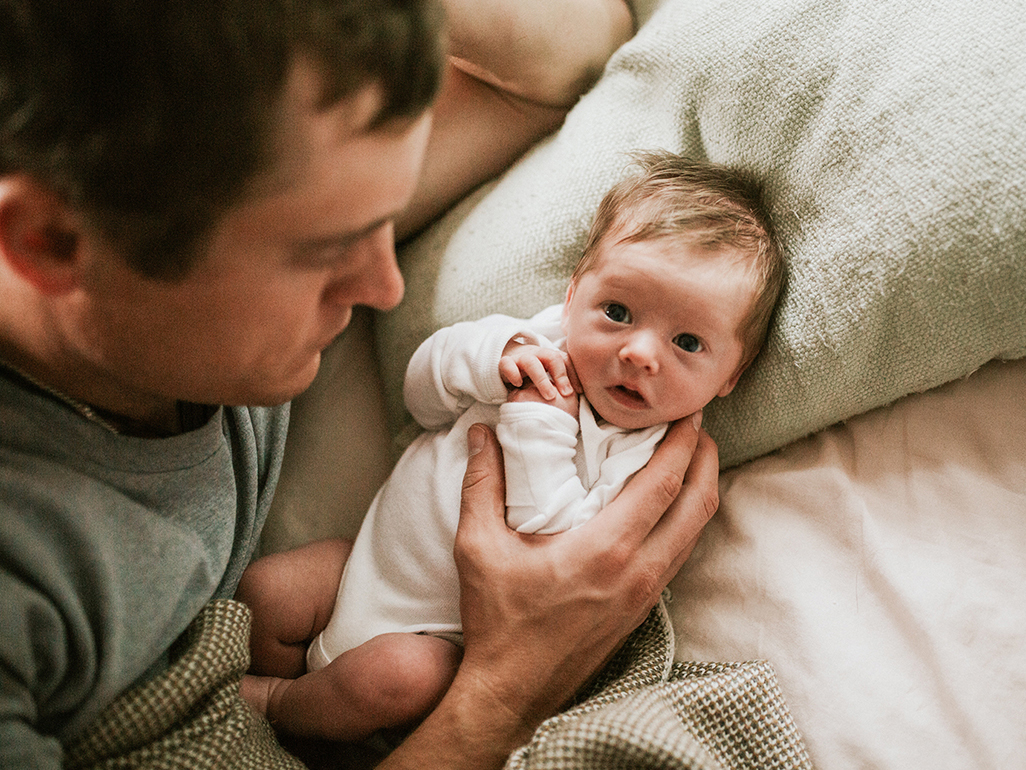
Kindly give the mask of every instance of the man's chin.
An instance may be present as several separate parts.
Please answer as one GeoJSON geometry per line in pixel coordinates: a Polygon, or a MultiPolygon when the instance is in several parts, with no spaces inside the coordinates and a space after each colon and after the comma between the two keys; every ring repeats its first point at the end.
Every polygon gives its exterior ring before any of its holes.
{"type": "Polygon", "coordinates": [[[252,383],[246,388],[244,393],[236,393],[229,400],[219,402],[225,405],[250,406],[276,406],[291,401],[308,389],[313,382],[319,369],[321,357],[319,351],[310,361],[299,370],[286,377],[279,378],[273,383],[268,379],[252,383]]]}
{"type": "Polygon", "coordinates": [[[273,403],[266,405],[275,405],[292,400],[308,390],[312,384],[319,370],[322,355],[318,352],[310,364],[288,382],[286,386],[272,399],[273,403]]]}

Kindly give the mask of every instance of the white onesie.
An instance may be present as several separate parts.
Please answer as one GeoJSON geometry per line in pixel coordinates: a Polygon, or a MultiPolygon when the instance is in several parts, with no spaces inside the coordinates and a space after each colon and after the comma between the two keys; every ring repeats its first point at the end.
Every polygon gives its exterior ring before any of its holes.
{"type": "Polygon", "coordinates": [[[307,650],[309,670],[320,669],[341,653],[385,632],[424,632],[458,638],[461,631],[458,576],[452,556],[459,515],[460,493],[467,462],[466,433],[477,421],[495,427],[504,452],[509,525],[521,532],[549,534],[580,526],[612,500],[635,472],[645,465],[667,428],[665,424],[632,432],[599,422],[582,396],[579,421],[553,405],[533,403],[506,403],[507,390],[498,373],[498,362],[507,343],[513,338],[553,348],[563,343],[560,325],[562,306],[556,304],[528,320],[493,315],[476,322],[461,323],[439,330],[420,346],[410,361],[403,390],[408,410],[426,430],[410,445],[373,501],[348,559],[329,624],[307,650]]]}

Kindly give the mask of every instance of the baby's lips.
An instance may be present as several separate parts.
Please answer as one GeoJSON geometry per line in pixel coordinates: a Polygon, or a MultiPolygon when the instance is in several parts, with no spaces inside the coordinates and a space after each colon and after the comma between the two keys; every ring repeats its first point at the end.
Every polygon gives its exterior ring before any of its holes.
{"type": "Polygon", "coordinates": [[[647,404],[647,400],[640,391],[637,390],[626,385],[615,385],[613,389],[625,394],[634,400],[642,404],[647,404]]]}

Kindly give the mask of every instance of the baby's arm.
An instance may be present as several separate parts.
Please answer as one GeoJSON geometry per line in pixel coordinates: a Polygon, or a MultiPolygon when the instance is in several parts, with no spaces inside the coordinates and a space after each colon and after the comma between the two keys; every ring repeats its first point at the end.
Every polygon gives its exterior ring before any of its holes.
{"type": "MultiPolygon", "coordinates": [[[[645,465],[665,432],[665,425],[594,438],[581,448],[589,457],[577,458],[579,421],[540,399],[533,401],[508,402],[501,407],[496,433],[502,446],[506,477],[507,524],[521,533],[551,534],[574,528],[586,522],[615,498],[631,476],[645,465]],[[587,467],[588,487],[578,476],[578,462],[587,467]]],[[[581,406],[582,419],[594,428],[594,419],[590,417],[590,407],[581,406]]]]}
{"type": "Polygon", "coordinates": [[[404,396],[407,408],[419,424],[429,429],[438,429],[449,425],[475,402],[500,404],[507,400],[507,390],[499,374],[499,363],[507,343],[517,336],[536,343],[541,340],[530,331],[523,320],[494,314],[475,322],[462,322],[439,330],[420,345],[409,363],[404,384],[404,396]]]}
{"type": "Polygon", "coordinates": [[[588,495],[577,474],[574,458],[577,443],[579,398],[575,389],[577,379],[568,355],[557,349],[537,346],[515,338],[507,344],[499,363],[499,372],[503,382],[512,387],[506,403],[501,408],[497,433],[502,446],[506,471],[507,523],[519,532],[547,534],[572,528],[574,522],[573,509],[588,495]]]}
{"type": "MultiPolygon", "coordinates": [[[[534,400],[510,401],[500,407],[500,419],[495,431],[503,451],[506,487],[507,525],[521,533],[549,534],[570,529],[574,523],[575,513],[587,496],[587,491],[577,474],[575,458],[579,425],[576,417],[539,397],[534,400]]],[[[531,385],[518,393],[531,392],[537,395],[536,387],[531,385]]]]}

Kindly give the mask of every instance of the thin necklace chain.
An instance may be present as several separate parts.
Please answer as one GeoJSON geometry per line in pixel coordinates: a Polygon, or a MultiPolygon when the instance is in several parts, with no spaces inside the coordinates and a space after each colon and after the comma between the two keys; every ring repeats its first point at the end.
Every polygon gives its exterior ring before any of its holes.
{"type": "Polygon", "coordinates": [[[90,406],[50,386],[16,366],[0,357],[0,365],[6,368],[44,392],[69,406],[83,417],[105,428],[112,433],[120,435],[120,430],[111,422],[100,415],[90,406]]]}

